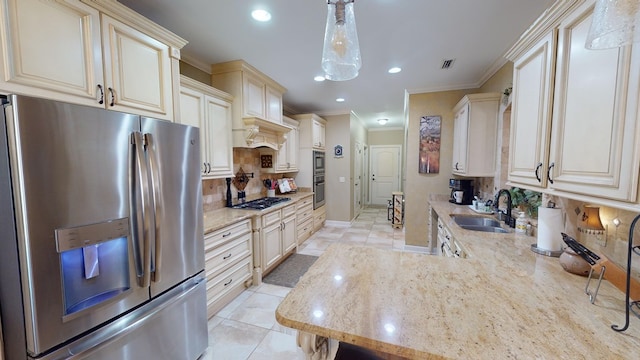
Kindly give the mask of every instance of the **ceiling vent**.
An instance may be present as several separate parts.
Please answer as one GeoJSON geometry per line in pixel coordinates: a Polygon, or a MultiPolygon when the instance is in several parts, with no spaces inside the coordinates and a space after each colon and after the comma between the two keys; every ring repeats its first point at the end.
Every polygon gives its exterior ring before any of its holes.
{"type": "Polygon", "coordinates": [[[442,61],[441,69],[447,69],[451,68],[455,60],[456,59],[446,59],[442,61]]]}

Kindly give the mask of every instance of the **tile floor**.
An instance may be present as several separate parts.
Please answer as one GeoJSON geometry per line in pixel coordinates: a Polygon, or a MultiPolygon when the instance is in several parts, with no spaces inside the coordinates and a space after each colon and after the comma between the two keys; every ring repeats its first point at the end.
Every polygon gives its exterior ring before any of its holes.
{"type": "MultiPolygon", "coordinates": [[[[304,354],[296,345],[296,330],[280,326],[275,319],[275,311],[281,300],[286,296],[290,289],[288,288],[263,283],[263,284],[249,288],[209,320],[209,347],[200,360],[233,360],[258,359],[265,360],[272,359],[285,360],[305,359],[304,354]]],[[[404,251],[404,229],[393,229],[387,218],[386,208],[366,208],[349,227],[339,227],[325,226],[299,246],[297,253],[320,256],[330,244],[337,242],[356,244],[399,251],[404,251]]]]}

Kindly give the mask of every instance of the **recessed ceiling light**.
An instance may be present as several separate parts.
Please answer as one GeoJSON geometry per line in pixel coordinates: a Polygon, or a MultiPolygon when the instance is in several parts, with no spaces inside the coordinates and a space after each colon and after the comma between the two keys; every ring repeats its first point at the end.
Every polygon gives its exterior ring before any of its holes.
{"type": "Polygon", "coordinates": [[[251,16],[256,20],[262,22],[266,22],[270,20],[271,18],[271,14],[267,11],[262,9],[258,9],[253,11],[252,10],[251,16]]]}
{"type": "Polygon", "coordinates": [[[343,102],[346,100],[343,98],[336,98],[336,102],[343,102]]]}
{"type": "Polygon", "coordinates": [[[401,72],[403,70],[399,67],[393,67],[389,69],[388,72],[389,73],[393,74],[401,72]]]}
{"type": "Polygon", "coordinates": [[[317,75],[319,76],[315,76],[314,79],[315,81],[320,82],[325,81],[326,78],[323,76],[317,75]]]}

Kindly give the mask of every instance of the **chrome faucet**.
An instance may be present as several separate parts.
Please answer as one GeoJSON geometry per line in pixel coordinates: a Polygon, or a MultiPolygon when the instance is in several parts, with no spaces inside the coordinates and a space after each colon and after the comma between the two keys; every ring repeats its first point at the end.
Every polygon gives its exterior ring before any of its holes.
{"type": "Polygon", "coordinates": [[[512,202],[511,195],[508,189],[500,189],[495,197],[494,205],[496,210],[496,212],[500,212],[499,207],[499,199],[503,193],[507,195],[507,208],[504,221],[507,225],[513,228],[515,227],[515,220],[512,216],[512,202]]]}

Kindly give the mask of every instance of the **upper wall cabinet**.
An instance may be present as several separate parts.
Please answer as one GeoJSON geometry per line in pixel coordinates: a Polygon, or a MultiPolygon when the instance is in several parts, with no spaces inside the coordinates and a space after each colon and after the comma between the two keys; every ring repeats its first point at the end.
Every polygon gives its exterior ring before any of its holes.
{"type": "Polygon", "coordinates": [[[584,45],[592,18],[594,0],[561,2],[570,11],[557,11],[557,20],[545,22],[551,24],[535,44],[514,56],[514,91],[512,107],[511,144],[509,180],[512,184],[539,188],[546,192],[586,201],[624,203],[637,203],[638,171],[640,164],[640,128],[637,123],[640,82],[640,50],[639,46],[599,50],[587,50],[584,45]]]}
{"type": "Polygon", "coordinates": [[[277,151],[286,140],[286,134],[290,131],[289,127],[283,124],[283,112],[282,97],[286,89],[247,63],[240,60],[211,65],[211,81],[213,86],[229,93],[234,96],[233,113],[233,143],[235,147],[246,147],[253,148],[267,146],[277,151]]]}
{"type": "Polygon", "coordinates": [[[174,88],[174,76],[178,76],[180,50],[186,42],[118,3],[107,0],[82,1],[76,0],[54,1],[28,0],[7,0],[2,2],[0,24],[1,37],[0,56],[3,63],[0,69],[0,90],[127,112],[158,118],[174,120],[174,103],[178,93],[174,88]]]}
{"type": "Polygon", "coordinates": [[[260,150],[261,155],[267,155],[272,157],[272,162],[271,167],[263,167],[261,170],[268,173],[283,173],[298,172],[299,134],[299,122],[293,119],[287,117],[283,117],[283,123],[291,128],[287,136],[286,142],[283,143],[280,150],[276,151],[269,149],[260,150]]]}
{"type": "Polygon", "coordinates": [[[292,117],[300,122],[300,148],[313,148],[314,150],[325,151],[326,147],[326,120],[315,114],[301,114],[292,116],[292,117]]]}
{"type": "Polygon", "coordinates": [[[177,122],[188,125],[200,127],[201,149],[201,171],[203,179],[214,178],[224,178],[233,176],[233,154],[231,134],[233,96],[184,76],[181,76],[180,103],[180,116],[177,122]]]}
{"type": "Polygon", "coordinates": [[[481,177],[490,177],[495,175],[497,140],[497,130],[499,103],[501,97],[500,93],[484,93],[482,94],[470,94],[463,97],[454,108],[454,128],[452,173],[460,176],[481,177]]]}

